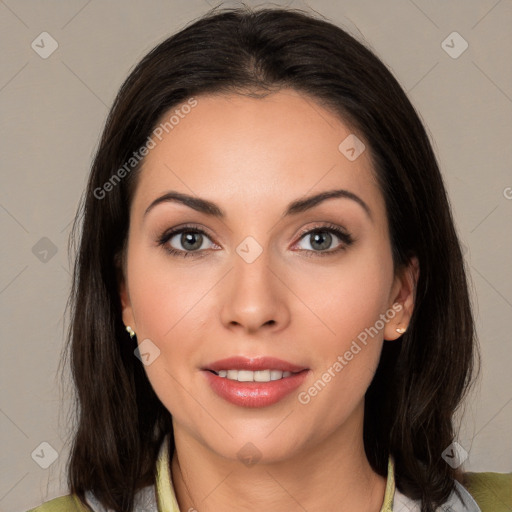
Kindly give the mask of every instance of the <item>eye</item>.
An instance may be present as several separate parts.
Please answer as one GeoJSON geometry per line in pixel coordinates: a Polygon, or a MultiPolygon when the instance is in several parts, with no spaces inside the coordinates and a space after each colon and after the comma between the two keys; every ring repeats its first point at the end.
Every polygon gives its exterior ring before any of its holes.
{"type": "MultiPolygon", "coordinates": [[[[188,225],[173,229],[162,234],[157,241],[158,245],[163,247],[165,251],[174,256],[185,257],[201,257],[205,256],[205,249],[212,248],[204,245],[208,240],[214,247],[215,245],[205,231],[193,225],[188,225]]],[[[332,255],[348,248],[354,241],[352,236],[341,228],[335,225],[330,224],[315,227],[311,229],[306,230],[301,233],[300,241],[306,241],[306,247],[301,247],[300,250],[305,252],[306,256],[323,256],[332,255]],[[337,239],[342,242],[332,250],[328,250],[337,239]]]]}
{"type": "Polygon", "coordinates": [[[306,241],[306,247],[302,247],[302,250],[309,252],[308,256],[316,255],[321,256],[325,256],[335,254],[342,250],[346,250],[354,241],[352,236],[337,226],[328,224],[316,227],[303,232],[300,241],[306,241]],[[328,250],[336,240],[336,238],[342,242],[332,250],[328,250]]]}
{"type": "Polygon", "coordinates": [[[163,246],[166,251],[171,254],[176,256],[187,257],[187,256],[202,257],[201,251],[208,248],[204,246],[205,242],[210,239],[206,232],[194,226],[184,226],[164,233],[158,240],[158,245],[163,246]]]}

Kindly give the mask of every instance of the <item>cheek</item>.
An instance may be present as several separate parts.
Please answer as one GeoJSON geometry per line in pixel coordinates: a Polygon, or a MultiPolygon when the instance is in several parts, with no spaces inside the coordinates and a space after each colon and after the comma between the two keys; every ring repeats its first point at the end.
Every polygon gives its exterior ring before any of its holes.
{"type": "Polygon", "coordinates": [[[152,364],[143,367],[155,392],[161,401],[172,414],[178,417],[197,414],[195,401],[190,398],[188,391],[195,383],[200,373],[198,369],[202,361],[201,358],[215,322],[219,325],[219,318],[212,316],[218,309],[215,299],[216,286],[223,285],[220,281],[225,270],[208,264],[204,261],[181,258],[174,258],[154,249],[138,250],[134,248],[129,256],[128,277],[130,285],[130,297],[136,321],[138,343],[148,338],[159,349],[159,354],[152,364]]]}
{"type": "Polygon", "coordinates": [[[301,273],[303,277],[295,280],[294,289],[319,320],[312,323],[310,314],[305,320],[303,327],[309,331],[313,330],[319,333],[316,338],[329,353],[328,347],[340,350],[348,343],[366,329],[373,326],[388,306],[388,298],[393,279],[391,259],[372,249],[349,254],[336,265],[328,267],[319,267],[301,273]]]}
{"type": "Polygon", "coordinates": [[[190,263],[185,264],[181,262],[173,263],[171,256],[167,256],[153,249],[133,253],[129,270],[130,296],[135,315],[137,328],[144,336],[163,344],[175,338],[177,332],[186,324],[188,329],[195,324],[196,309],[200,301],[212,286],[213,278],[203,267],[190,263]]]}
{"type": "Polygon", "coordinates": [[[315,369],[310,381],[311,387],[305,390],[308,396],[303,396],[302,404],[310,400],[313,408],[321,409],[323,417],[330,418],[333,424],[354,408],[364,395],[372,379],[379,362],[382,345],[384,324],[381,315],[385,316],[388,305],[387,301],[392,280],[392,261],[373,249],[348,256],[335,270],[314,273],[304,282],[300,292],[310,300],[308,304],[322,323],[305,320],[302,326],[303,332],[309,332],[307,338],[314,341],[314,346],[308,348],[315,369]]]}

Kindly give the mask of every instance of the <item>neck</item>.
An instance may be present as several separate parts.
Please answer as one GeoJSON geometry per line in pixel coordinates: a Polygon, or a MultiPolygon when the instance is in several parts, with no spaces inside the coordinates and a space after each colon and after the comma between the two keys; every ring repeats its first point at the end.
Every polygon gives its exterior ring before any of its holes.
{"type": "Polygon", "coordinates": [[[380,512],[384,498],[386,479],[373,471],[366,457],[362,438],[362,428],[358,430],[361,434],[357,439],[349,438],[341,432],[335,432],[319,445],[312,446],[285,460],[246,466],[237,460],[231,460],[219,456],[177,427],[175,433],[175,451],[172,456],[171,471],[176,495],[181,511],[209,512],[213,511],[298,510],[317,512],[334,509],[339,512],[347,512],[355,510],[367,512],[380,512]]]}

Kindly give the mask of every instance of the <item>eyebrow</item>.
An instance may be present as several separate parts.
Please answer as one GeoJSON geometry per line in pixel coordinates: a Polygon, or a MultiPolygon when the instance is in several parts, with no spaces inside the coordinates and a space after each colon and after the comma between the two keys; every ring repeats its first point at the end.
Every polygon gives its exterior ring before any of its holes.
{"type": "MultiPolygon", "coordinates": [[[[343,198],[351,200],[355,202],[361,206],[371,220],[373,221],[372,213],[368,205],[357,195],[345,189],[337,189],[335,190],[325,191],[318,194],[301,199],[296,200],[290,203],[282,215],[284,217],[301,213],[308,210],[329,199],[336,198],[343,198]]],[[[169,202],[177,202],[189,207],[197,211],[223,220],[226,216],[225,212],[217,205],[211,201],[175,191],[170,191],[156,199],[148,206],[144,213],[144,217],[158,204],[169,202]]]]}

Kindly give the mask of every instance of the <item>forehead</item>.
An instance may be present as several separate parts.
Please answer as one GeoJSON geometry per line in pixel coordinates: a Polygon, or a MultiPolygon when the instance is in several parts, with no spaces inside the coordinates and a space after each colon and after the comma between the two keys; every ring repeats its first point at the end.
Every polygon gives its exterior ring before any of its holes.
{"type": "Polygon", "coordinates": [[[196,96],[196,106],[180,110],[179,104],[160,119],[160,138],[152,137],[156,144],[145,158],[138,181],[132,209],[143,210],[156,197],[170,190],[175,190],[215,201],[229,214],[239,215],[241,210],[247,213],[255,213],[263,207],[282,209],[283,205],[303,196],[338,188],[344,188],[363,198],[379,216],[384,212],[384,203],[374,176],[368,147],[355,160],[347,158],[346,147],[353,144],[355,134],[337,115],[321,106],[309,96],[287,89],[259,98],[249,97],[235,94],[196,96]]]}

